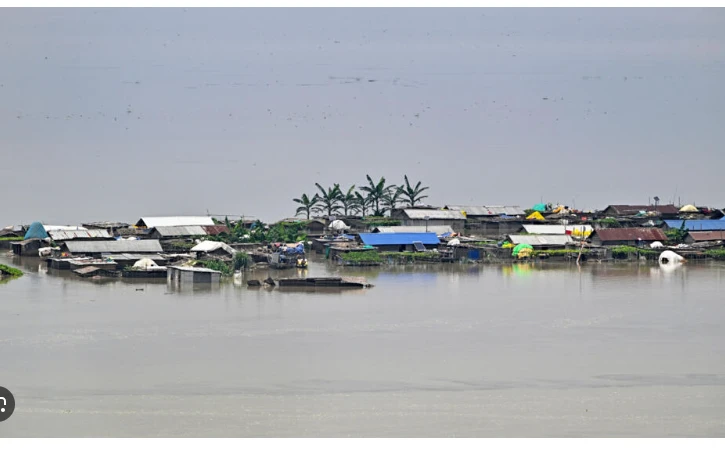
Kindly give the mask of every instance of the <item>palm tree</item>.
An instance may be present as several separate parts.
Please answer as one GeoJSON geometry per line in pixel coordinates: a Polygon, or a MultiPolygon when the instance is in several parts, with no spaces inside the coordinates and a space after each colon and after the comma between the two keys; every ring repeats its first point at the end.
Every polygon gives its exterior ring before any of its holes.
{"type": "Polygon", "coordinates": [[[346,193],[340,193],[339,201],[341,202],[344,215],[348,216],[350,212],[354,211],[358,201],[357,200],[354,192],[355,184],[348,189],[346,193]]]}
{"type": "Polygon", "coordinates": [[[357,191],[356,191],[354,196],[356,202],[354,207],[360,210],[362,216],[365,217],[368,209],[372,203],[372,199],[368,196],[366,196],[357,191]]]}
{"type": "Polygon", "coordinates": [[[392,186],[386,188],[385,192],[382,198],[384,208],[382,213],[384,214],[386,210],[391,210],[397,207],[397,205],[403,193],[403,188],[399,186],[390,185],[392,186]]]}
{"type": "Polygon", "coordinates": [[[303,194],[300,198],[294,198],[293,201],[302,205],[297,208],[295,216],[305,213],[308,220],[309,220],[311,212],[315,212],[317,209],[317,205],[319,202],[319,198],[316,193],[312,198],[309,198],[307,194],[303,194]]]}
{"type": "Polygon", "coordinates": [[[405,201],[410,207],[414,207],[416,203],[418,203],[429,196],[421,196],[422,192],[429,189],[429,187],[421,187],[421,181],[418,181],[414,188],[412,187],[408,179],[407,175],[404,176],[405,183],[405,187],[401,187],[402,189],[402,194],[405,199],[405,201]]]}
{"type": "Polygon", "coordinates": [[[374,206],[375,215],[380,215],[380,202],[385,194],[386,190],[385,182],[385,178],[381,177],[378,183],[374,183],[372,179],[369,175],[366,175],[367,179],[369,185],[365,187],[361,187],[361,190],[367,193],[372,202],[374,206]]]}
{"type": "Polygon", "coordinates": [[[318,183],[314,183],[322,195],[319,198],[321,206],[321,210],[326,211],[328,216],[331,216],[339,212],[340,207],[338,204],[342,195],[339,184],[335,184],[333,188],[328,188],[327,190],[318,183]]]}

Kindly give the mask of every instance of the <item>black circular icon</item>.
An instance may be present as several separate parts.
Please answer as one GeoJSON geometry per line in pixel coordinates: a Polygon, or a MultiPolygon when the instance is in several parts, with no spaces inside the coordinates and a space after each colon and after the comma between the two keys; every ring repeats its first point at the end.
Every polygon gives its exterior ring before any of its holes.
{"type": "Polygon", "coordinates": [[[13,394],[7,389],[3,387],[0,387],[0,422],[7,420],[13,413],[15,408],[15,400],[13,394]]]}

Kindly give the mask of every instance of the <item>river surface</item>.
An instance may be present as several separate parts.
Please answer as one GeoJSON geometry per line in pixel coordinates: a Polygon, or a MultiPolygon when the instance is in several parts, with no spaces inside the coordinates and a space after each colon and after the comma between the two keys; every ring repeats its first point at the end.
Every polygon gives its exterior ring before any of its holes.
{"type": "MultiPolygon", "coordinates": [[[[361,290],[293,291],[250,289],[236,281],[211,289],[174,291],[163,282],[96,282],[48,269],[40,260],[1,256],[0,261],[23,269],[27,275],[0,285],[0,384],[14,393],[17,405],[12,417],[0,425],[0,437],[29,436],[125,436],[340,437],[437,436],[496,437],[725,436],[725,266],[717,263],[691,264],[669,271],[645,264],[570,264],[435,265],[410,268],[345,270],[345,274],[367,277],[375,287],[361,290]]],[[[335,274],[341,270],[315,259],[307,272],[308,277],[335,274]]],[[[272,277],[297,275],[295,270],[272,277]]],[[[253,277],[267,277],[267,270],[253,277]]]]}

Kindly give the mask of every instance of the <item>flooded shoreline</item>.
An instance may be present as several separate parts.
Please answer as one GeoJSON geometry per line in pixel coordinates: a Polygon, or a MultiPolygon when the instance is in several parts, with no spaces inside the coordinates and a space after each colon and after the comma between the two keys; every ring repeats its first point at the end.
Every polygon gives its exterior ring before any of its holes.
{"type": "Polygon", "coordinates": [[[724,307],[717,296],[725,286],[725,267],[716,263],[689,264],[671,273],[650,264],[538,264],[482,265],[458,264],[344,269],[313,258],[307,273],[313,276],[347,275],[364,277],[375,285],[374,289],[347,291],[292,291],[249,289],[229,278],[213,289],[172,292],[164,282],[114,280],[102,283],[46,272],[38,259],[0,259],[25,271],[25,276],[0,287],[0,359],[9,364],[0,371],[4,384],[16,394],[17,410],[0,432],[4,436],[708,436],[725,434],[725,361],[724,307]]]}

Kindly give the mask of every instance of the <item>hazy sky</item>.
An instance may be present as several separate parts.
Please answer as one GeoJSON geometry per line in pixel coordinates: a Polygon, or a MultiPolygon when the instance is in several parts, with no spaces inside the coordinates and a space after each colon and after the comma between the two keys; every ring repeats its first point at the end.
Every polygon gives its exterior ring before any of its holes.
{"type": "Polygon", "coordinates": [[[315,191],[314,183],[363,184],[366,174],[400,183],[404,174],[430,186],[430,204],[518,204],[527,208],[541,200],[594,209],[613,203],[646,203],[649,196],[725,206],[720,178],[725,164],[725,10],[715,9],[26,9],[0,9],[0,185],[3,201],[0,226],[22,222],[71,223],[100,220],[134,221],[145,215],[242,214],[270,221],[295,214],[294,196],[315,191]]]}

